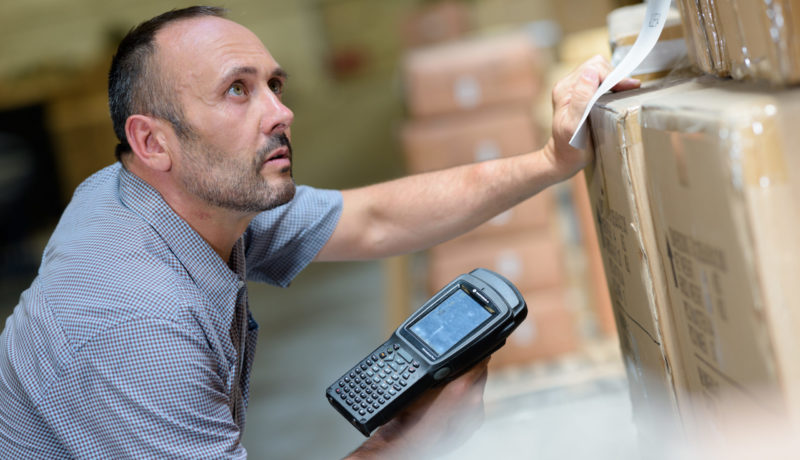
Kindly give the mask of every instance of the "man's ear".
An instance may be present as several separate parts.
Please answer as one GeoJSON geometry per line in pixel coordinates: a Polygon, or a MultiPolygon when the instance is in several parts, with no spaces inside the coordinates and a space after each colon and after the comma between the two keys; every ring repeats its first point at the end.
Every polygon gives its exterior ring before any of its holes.
{"type": "Polygon", "coordinates": [[[131,147],[133,154],[145,165],[153,169],[161,172],[165,172],[171,169],[172,164],[169,147],[166,144],[166,137],[164,122],[158,119],[149,116],[138,114],[129,116],[126,122],[125,129],[128,142],[131,147]]]}

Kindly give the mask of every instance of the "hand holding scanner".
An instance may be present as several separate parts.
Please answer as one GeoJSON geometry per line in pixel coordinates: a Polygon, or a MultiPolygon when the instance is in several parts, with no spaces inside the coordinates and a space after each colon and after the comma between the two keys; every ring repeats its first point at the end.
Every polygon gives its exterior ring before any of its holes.
{"type": "Polygon", "coordinates": [[[523,321],[527,314],[527,306],[517,288],[504,277],[490,270],[478,268],[451,281],[401,324],[388,340],[369,354],[327,388],[326,397],[336,410],[364,435],[368,437],[374,429],[388,421],[430,387],[456,377],[501,347],[510,333],[523,321]]]}

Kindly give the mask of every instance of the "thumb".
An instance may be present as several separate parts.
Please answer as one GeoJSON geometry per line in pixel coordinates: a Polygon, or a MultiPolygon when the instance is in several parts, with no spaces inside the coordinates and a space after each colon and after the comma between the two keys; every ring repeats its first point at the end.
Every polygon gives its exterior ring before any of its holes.
{"type": "Polygon", "coordinates": [[[587,65],[582,69],[579,77],[572,88],[572,96],[570,99],[570,117],[575,120],[579,120],[582,116],[589,102],[599,87],[601,80],[600,72],[592,66],[587,65]]]}

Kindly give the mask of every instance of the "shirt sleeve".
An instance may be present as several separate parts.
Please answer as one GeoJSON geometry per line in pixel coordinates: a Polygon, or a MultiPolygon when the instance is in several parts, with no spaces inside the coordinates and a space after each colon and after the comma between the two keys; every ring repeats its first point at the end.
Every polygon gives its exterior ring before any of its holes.
{"type": "Polygon", "coordinates": [[[246,458],[246,452],[240,443],[240,432],[232,417],[225,386],[217,371],[218,364],[204,339],[172,321],[150,318],[139,318],[119,325],[83,346],[70,365],[49,389],[40,406],[42,414],[73,456],[79,458],[218,458],[222,459],[246,458]]]}
{"type": "Polygon", "coordinates": [[[284,287],[288,286],[293,278],[313,260],[331,236],[340,218],[342,209],[342,197],[340,191],[315,189],[307,186],[298,186],[295,196],[290,202],[277,208],[260,214],[253,220],[244,235],[246,252],[247,279],[264,282],[284,287]]]}

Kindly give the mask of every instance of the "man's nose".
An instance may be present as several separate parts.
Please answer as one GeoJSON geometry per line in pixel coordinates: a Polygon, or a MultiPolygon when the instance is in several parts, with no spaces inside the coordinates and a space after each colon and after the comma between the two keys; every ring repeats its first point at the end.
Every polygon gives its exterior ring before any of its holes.
{"type": "Polygon", "coordinates": [[[266,91],[266,97],[264,98],[265,108],[265,112],[262,121],[262,131],[271,134],[283,132],[288,130],[293,120],[294,116],[293,112],[282,102],[279,96],[271,91],[266,91]]]}

